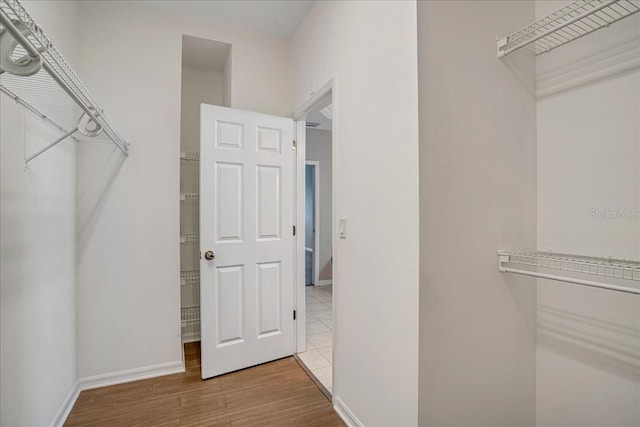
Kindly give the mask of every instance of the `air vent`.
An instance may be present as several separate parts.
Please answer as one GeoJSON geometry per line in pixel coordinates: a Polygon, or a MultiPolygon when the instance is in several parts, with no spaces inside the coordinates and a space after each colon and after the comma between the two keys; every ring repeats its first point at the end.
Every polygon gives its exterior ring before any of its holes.
{"type": "Polygon", "coordinates": [[[307,120],[306,125],[308,127],[314,128],[320,126],[320,123],[312,122],[308,122],[307,120]]]}

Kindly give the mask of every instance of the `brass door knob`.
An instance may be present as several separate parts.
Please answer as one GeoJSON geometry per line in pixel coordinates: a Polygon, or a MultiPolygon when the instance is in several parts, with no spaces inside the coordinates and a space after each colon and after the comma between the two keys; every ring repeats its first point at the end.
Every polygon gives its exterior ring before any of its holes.
{"type": "Polygon", "coordinates": [[[213,251],[210,250],[205,252],[204,256],[206,260],[213,260],[215,257],[215,253],[214,255],[213,251]]]}

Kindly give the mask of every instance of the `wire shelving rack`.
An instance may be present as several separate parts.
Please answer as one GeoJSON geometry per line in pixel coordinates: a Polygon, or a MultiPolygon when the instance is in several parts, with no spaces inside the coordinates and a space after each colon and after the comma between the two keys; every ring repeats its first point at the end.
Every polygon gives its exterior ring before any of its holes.
{"type": "Polygon", "coordinates": [[[513,273],[599,288],[635,294],[640,294],[640,261],[620,259],[609,257],[599,257],[540,251],[521,252],[513,251],[498,251],[498,268],[500,272],[513,273]],[[584,279],[575,275],[587,275],[613,279],[617,282],[623,281],[632,284],[636,286],[624,286],[612,283],[584,279]],[[545,272],[554,270],[578,274],[566,275],[558,275],[545,272]],[[526,268],[514,268],[513,266],[526,268]]]}
{"type": "Polygon", "coordinates": [[[617,22],[640,11],[640,5],[637,0],[577,0],[549,15],[506,36],[499,38],[497,43],[498,51],[498,57],[503,57],[508,54],[522,48],[532,49],[536,55],[543,54],[572,41],[617,22]]]}
{"type": "Polygon", "coordinates": [[[62,135],[53,142],[25,159],[27,163],[65,139],[71,137],[76,141],[111,142],[124,154],[128,155],[129,145],[117,131],[105,112],[88,90],[42,29],[33,19],[18,0],[0,0],[0,38],[9,40],[9,47],[15,42],[15,49],[4,57],[0,75],[0,91],[60,131],[62,135]]]}

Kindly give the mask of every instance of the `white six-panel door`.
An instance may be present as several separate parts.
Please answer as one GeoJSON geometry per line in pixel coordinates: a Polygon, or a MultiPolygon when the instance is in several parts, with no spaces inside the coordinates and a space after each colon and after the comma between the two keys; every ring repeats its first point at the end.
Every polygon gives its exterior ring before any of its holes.
{"type": "Polygon", "coordinates": [[[294,268],[293,213],[294,179],[293,123],[291,119],[202,104],[201,110],[200,197],[201,293],[201,356],[202,378],[207,378],[291,355],[294,351],[294,268]],[[207,251],[213,252],[214,259],[204,259],[207,251]]]}

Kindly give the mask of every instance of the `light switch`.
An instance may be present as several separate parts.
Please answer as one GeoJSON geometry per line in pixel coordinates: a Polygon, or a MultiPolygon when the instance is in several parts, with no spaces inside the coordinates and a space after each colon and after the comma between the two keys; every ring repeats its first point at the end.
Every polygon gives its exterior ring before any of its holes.
{"type": "Polygon", "coordinates": [[[339,218],[339,237],[342,239],[346,239],[346,218],[342,217],[343,218],[339,218]]]}

